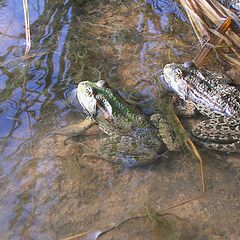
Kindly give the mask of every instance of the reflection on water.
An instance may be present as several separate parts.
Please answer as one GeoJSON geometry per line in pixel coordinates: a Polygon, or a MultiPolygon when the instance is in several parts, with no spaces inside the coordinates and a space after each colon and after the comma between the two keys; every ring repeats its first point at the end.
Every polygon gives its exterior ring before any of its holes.
{"type": "MultiPolygon", "coordinates": [[[[182,13],[177,11],[163,12],[156,11],[159,15],[155,15],[150,6],[143,1],[52,1],[43,1],[33,0],[29,1],[32,47],[29,56],[23,57],[25,47],[23,9],[19,1],[11,1],[0,1],[0,158],[0,231],[2,239],[60,239],[78,232],[92,230],[91,234],[101,231],[112,223],[141,212],[148,206],[152,208],[164,208],[175,202],[191,197],[198,192],[198,165],[186,158],[181,158],[174,154],[163,157],[162,161],[153,165],[134,169],[120,169],[92,156],[82,157],[83,150],[75,141],[64,145],[64,138],[59,136],[53,137],[50,133],[64,125],[78,122],[84,119],[84,114],[66,104],[64,97],[69,88],[83,80],[106,79],[112,87],[128,90],[127,98],[137,97],[146,114],[154,111],[154,97],[156,93],[153,82],[158,78],[164,65],[169,62],[182,62],[192,58],[197,49],[197,41],[188,25],[183,23],[185,20],[182,13]]],[[[238,185],[235,171],[227,169],[226,163],[216,161],[214,156],[211,163],[206,167],[217,169],[213,176],[219,179],[226,177],[224,184],[228,184],[229,192],[238,185]]],[[[185,225],[183,233],[175,226],[164,239],[177,233],[183,236],[202,235],[214,232],[211,227],[201,232],[191,233],[191,225],[185,225]]],[[[79,140],[86,141],[94,148],[102,134],[95,127],[79,140]]],[[[205,210],[198,201],[193,207],[198,209],[198,215],[188,217],[201,224],[205,221],[204,216],[205,210]]],[[[159,239],[160,232],[146,227],[140,239],[159,239]]],[[[235,195],[221,201],[226,202],[231,201],[234,207],[238,199],[235,195]]],[[[217,200],[220,187],[215,182],[213,193],[217,200]]],[[[131,235],[138,234],[129,227],[124,228],[131,235]]],[[[219,222],[214,218],[209,220],[214,226],[219,222]]],[[[235,221],[237,217],[231,217],[229,224],[235,221]]],[[[191,208],[184,210],[191,216],[191,208]]],[[[138,224],[131,223],[135,230],[138,224]]],[[[171,1],[162,1],[164,5],[171,1]]],[[[127,238],[120,235],[119,239],[127,238]]],[[[207,199],[205,205],[211,201],[207,199]]]]}

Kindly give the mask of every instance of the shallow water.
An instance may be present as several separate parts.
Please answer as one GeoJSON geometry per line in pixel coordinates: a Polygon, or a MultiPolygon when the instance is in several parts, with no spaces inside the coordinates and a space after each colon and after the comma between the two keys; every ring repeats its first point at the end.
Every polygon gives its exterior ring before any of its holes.
{"type": "MultiPolygon", "coordinates": [[[[157,94],[154,84],[161,74],[162,67],[169,62],[182,62],[193,59],[199,47],[196,37],[182,15],[152,10],[151,6],[137,0],[113,1],[29,1],[32,46],[29,57],[23,58],[25,47],[23,9],[19,1],[10,1],[0,1],[0,167],[0,227],[1,239],[59,239],[83,232],[88,232],[75,239],[96,239],[99,233],[111,227],[113,223],[117,223],[130,217],[146,215],[149,211],[158,211],[176,203],[192,197],[200,192],[198,163],[179,153],[167,153],[156,163],[149,166],[126,169],[117,167],[90,155],[83,156],[84,150],[74,141],[64,142],[64,137],[50,134],[63,126],[84,120],[84,113],[68,105],[65,100],[67,90],[81,81],[105,79],[112,87],[129,92],[124,97],[136,98],[147,114],[155,111],[154,104],[157,94]]],[[[240,237],[239,214],[239,157],[234,155],[226,155],[214,152],[203,152],[206,169],[206,182],[208,195],[174,210],[166,216],[136,218],[101,236],[104,239],[224,239],[236,239],[240,237]]],[[[79,139],[88,142],[92,147],[96,146],[103,134],[95,127],[79,139]]],[[[209,69],[223,69],[221,62],[216,60],[210,64],[209,69]]]]}

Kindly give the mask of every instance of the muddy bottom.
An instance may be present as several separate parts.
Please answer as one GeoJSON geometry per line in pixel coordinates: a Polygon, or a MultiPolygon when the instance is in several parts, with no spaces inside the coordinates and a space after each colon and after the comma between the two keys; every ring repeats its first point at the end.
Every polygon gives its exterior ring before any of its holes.
{"type": "MultiPolygon", "coordinates": [[[[42,231],[34,228],[34,223],[30,228],[33,233],[42,235],[46,231],[57,239],[61,239],[76,235],[73,239],[238,239],[239,235],[239,174],[238,156],[225,156],[216,152],[207,152],[207,159],[205,158],[206,152],[201,151],[204,161],[204,166],[206,193],[201,195],[201,180],[199,164],[196,160],[183,153],[167,153],[159,158],[155,163],[146,166],[126,168],[114,165],[95,156],[77,143],[69,141],[64,143],[64,138],[54,136],[42,140],[35,152],[35,157],[39,159],[37,168],[42,168],[41,173],[34,185],[34,189],[32,193],[36,214],[35,218],[44,220],[48,215],[48,221],[42,231]],[[195,197],[199,198],[171,209],[167,209],[177,204],[182,203],[195,197]],[[45,204],[52,206],[44,211],[45,204]],[[50,192],[52,200],[48,199],[50,192]],[[52,230],[48,229],[50,224],[52,230]]],[[[90,146],[96,150],[99,138],[103,137],[96,127],[85,134],[87,138],[93,137],[95,141],[91,141],[90,146]]]]}

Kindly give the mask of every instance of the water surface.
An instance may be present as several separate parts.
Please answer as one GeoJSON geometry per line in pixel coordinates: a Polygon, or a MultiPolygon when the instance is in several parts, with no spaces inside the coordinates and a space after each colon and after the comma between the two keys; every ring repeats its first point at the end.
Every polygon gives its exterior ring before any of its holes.
{"type": "MultiPolygon", "coordinates": [[[[129,217],[146,214],[146,208],[156,212],[200,193],[198,162],[186,157],[184,153],[167,153],[156,163],[146,167],[127,169],[119,168],[91,155],[81,155],[88,153],[73,141],[64,142],[64,137],[51,135],[51,133],[64,126],[84,120],[84,113],[68,105],[65,100],[67,90],[81,81],[104,79],[113,87],[120,91],[127,90],[126,98],[137,98],[146,115],[156,111],[154,104],[157,94],[154,82],[161,74],[163,66],[170,62],[182,62],[193,59],[199,48],[197,40],[182,12],[152,8],[154,1],[122,1],[41,1],[33,0],[29,1],[32,46],[29,56],[24,57],[25,45],[23,9],[19,0],[0,1],[0,176],[0,231],[2,239],[61,239],[82,232],[89,232],[81,237],[87,239],[96,239],[99,233],[116,223],[129,217]]],[[[174,210],[169,215],[159,219],[147,218],[134,219],[101,237],[108,239],[220,239],[236,239],[240,236],[239,229],[239,193],[238,156],[203,151],[206,169],[206,178],[208,195],[174,210]]],[[[79,139],[88,143],[91,147],[95,147],[103,135],[96,126],[79,139]]],[[[223,69],[222,62],[210,62],[209,68],[223,69]]],[[[165,7],[173,2],[163,1],[165,7]]]]}

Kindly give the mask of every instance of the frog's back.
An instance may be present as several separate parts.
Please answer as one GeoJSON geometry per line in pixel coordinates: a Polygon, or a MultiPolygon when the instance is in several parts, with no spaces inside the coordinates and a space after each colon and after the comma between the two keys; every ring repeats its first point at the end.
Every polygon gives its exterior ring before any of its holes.
{"type": "Polygon", "coordinates": [[[224,75],[212,72],[205,70],[194,70],[190,72],[189,83],[189,99],[193,101],[198,109],[206,115],[211,116],[215,114],[232,117],[232,116],[236,116],[240,114],[240,92],[236,87],[229,85],[229,80],[224,75]]]}
{"type": "Polygon", "coordinates": [[[201,113],[208,116],[218,115],[229,116],[236,116],[240,114],[240,93],[238,89],[230,85],[231,80],[223,74],[209,71],[204,69],[197,69],[194,65],[186,66],[186,64],[176,64],[172,63],[174,64],[169,64],[164,67],[164,74],[168,84],[172,90],[180,96],[183,100],[193,102],[201,113]]]}

